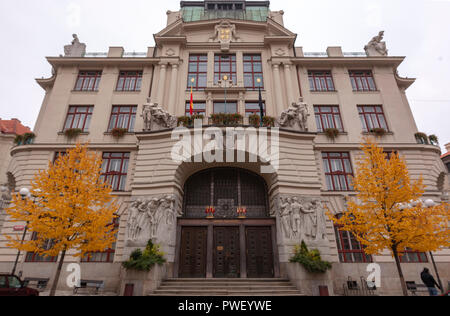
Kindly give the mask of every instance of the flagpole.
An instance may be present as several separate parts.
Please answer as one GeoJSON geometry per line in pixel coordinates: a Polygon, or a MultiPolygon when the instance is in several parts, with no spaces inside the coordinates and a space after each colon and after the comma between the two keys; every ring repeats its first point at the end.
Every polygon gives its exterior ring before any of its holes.
{"type": "Polygon", "coordinates": [[[259,99],[260,115],[261,117],[260,122],[260,126],[263,127],[264,109],[262,97],[261,88],[261,78],[257,78],[258,87],[259,93],[259,99]]]}

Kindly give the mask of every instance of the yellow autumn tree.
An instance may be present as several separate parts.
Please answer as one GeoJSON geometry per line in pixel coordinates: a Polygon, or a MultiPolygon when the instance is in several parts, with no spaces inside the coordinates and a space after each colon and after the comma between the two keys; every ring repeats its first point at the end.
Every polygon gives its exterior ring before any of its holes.
{"type": "Polygon", "coordinates": [[[86,145],[78,144],[75,148],[60,156],[54,163],[50,162],[47,170],[38,171],[31,183],[33,198],[24,199],[18,194],[14,195],[10,207],[7,211],[13,221],[26,222],[28,230],[36,234],[36,240],[22,242],[18,239],[8,236],[9,246],[23,251],[36,253],[42,256],[60,256],[58,266],[50,294],[54,297],[66,254],[70,251],[74,257],[83,257],[93,252],[101,252],[111,247],[115,240],[115,232],[112,224],[118,207],[111,195],[111,187],[101,180],[101,157],[93,152],[89,152],[86,145]],[[51,241],[50,249],[44,245],[51,241]]]}
{"type": "Polygon", "coordinates": [[[329,214],[330,218],[345,231],[352,232],[364,247],[367,254],[375,255],[380,254],[387,248],[395,259],[404,295],[408,295],[399,257],[407,249],[420,252],[437,251],[450,245],[450,231],[448,226],[449,216],[449,206],[446,202],[432,207],[426,207],[420,199],[425,189],[422,178],[416,181],[411,181],[405,161],[395,153],[388,159],[382,148],[373,140],[366,138],[362,148],[364,154],[357,166],[357,171],[353,181],[354,190],[358,193],[356,198],[347,200],[348,209],[338,218],[329,214]]]}

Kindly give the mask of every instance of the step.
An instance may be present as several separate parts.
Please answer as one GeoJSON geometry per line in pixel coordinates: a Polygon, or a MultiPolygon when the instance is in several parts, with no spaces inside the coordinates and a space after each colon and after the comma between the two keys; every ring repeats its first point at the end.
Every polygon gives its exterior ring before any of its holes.
{"type": "Polygon", "coordinates": [[[207,287],[193,286],[171,286],[163,285],[157,290],[186,290],[195,291],[200,290],[214,291],[218,290],[235,291],[264,291],[269,290],[274,291],[297,290],[294,286],[290,285],[282,286],[271,287],[263,286],[232,286],[228,287],[214,286],[207,287]]]}
{"type": "Polygon", "coordinates": [[[166,282],[190,282],[188,281],[197,282],[201,282],[203,283],[208,282],[212,282],[216,283],[221,282],[290,282],[290,280],[288,279],[272,278],[252,278],[254,279],[248,278],[207,278],[209,279],[203,278],[180,278],[176,279],[174,278],[170,278],[163,281],[166,282]]]}
{"type": "Polygon", "coordinates": [[[281,296],[290,295],[298,295],[301,293],[297,290],[292,290],[274,291],[270,290],[264,291],[254,291],[250,292],[242,291],[229,291],[225,290],[209,291],[200,290],[196,291],[184,290],[156,290],[152,295],[162,295],[191,296],[196,296],[200,295],[209,296],[246,296],[250,295],[255,296],[264,296],[283,295],[281,296]]]}
{"type": "Polygon", "coordinates": [[[179,286],[197,286],[201,287],[216,286],[278,286],[291,285],[291,283],[289,282],[266,282],[268,283],[260,282],[238,282],[234,283],[230,282],[225,283],[213,282],[206,283],[198,282],[162,282],[162,285],[179,286]]]}

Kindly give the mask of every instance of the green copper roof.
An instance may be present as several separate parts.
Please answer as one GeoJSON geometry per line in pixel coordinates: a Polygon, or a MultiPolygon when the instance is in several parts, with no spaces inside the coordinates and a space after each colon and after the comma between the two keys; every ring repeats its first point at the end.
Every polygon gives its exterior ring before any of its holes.
{"type": "Polygon", "coordinates": [[[185,22],[191,22],[209,20],[227,18],[231,19],[244,20],[254,21],[259,22],[266,22],[269,14],[269,7],[248,7],[244,10],[206,10],[202,7],[185,7],[181,9],[183,20],[185,22]]]}

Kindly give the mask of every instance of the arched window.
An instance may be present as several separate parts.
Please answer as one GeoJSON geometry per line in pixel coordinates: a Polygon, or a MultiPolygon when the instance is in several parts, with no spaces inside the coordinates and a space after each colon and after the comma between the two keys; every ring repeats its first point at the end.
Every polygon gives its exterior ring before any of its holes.
{"type": "Polygon", "coordinates": [[[245,207],[247,210],[247,217],[252,218],[265,218],[269,216],[268,207],[267,187],[265,182],[260,176],[242,169],[228,168],[221,168],[217,169],[212,169],[200,172],[190,177],[185,184],[184,217],[189,218],[203,218],[206,216],[205,211],[208,206],[214,206],[216,210],[215,218],[238,218],[237,207],[245,207]]]}

